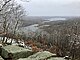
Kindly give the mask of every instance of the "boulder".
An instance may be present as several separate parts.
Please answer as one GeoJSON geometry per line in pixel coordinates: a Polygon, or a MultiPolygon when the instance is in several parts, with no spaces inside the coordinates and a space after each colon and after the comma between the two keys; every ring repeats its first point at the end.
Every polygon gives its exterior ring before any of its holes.
{"type": "Polygon", "coordinates": [[[62,57],[52,57],[46,60],[67,60],[62,57]]]}
{"type": "Polygon", "coordinates": [[[27,49],[20,47],[12,45],[7,45],[9,46],[2,47],[2,53],[1,54],[3,58],[9,58],[9,57],[15,59],[15,60],[21,58],[26,58],[31,55],[33,54],[32,50],[27,49]],[[9,55],[9,54],[13,56],[11,57],[9,55]]]}
{"type": "Polygon", "coordinates": [[[41,51],[43,52],[39,52],[32,55],[27,58],[22,58],[17,60],[41,60],[48,59],[48,58],[56,56],[56,54],[53,54],[47,51],[41,51]]]}

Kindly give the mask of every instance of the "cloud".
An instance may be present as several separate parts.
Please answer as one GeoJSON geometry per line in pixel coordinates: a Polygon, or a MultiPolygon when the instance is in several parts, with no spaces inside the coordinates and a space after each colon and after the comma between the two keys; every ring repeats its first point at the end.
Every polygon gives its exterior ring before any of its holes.
{"type": "Polygon", "coordinates": [[[50,16],[54,16],[58,15],[56,16],[60,15],[58,16],[63,15],[64,16],[71,15],[69,16],[74,15],[80,15],[80,0],[32,0],[28,3],[24,3],[22,4],[27,11],[29,11],[29,15],[34,15],[32,16],[37,15],[35,16],[39,15],[38,16],[42,15],[45,16],[43,15],[47,16],[49,15],[50,16]]]}
{"type": "Polygon", "coordinates": [[[64,6],[68,7],[67,6],[71,8],[79,9],[80,7],[80,1],[75,1],[70,3],[64,6]]]}

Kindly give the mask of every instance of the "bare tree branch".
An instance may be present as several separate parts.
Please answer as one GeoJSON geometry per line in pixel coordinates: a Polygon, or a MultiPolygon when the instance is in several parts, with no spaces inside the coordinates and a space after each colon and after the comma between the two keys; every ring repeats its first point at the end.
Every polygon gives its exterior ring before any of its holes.
{"type": "Polygon", "coordinates": [[[5,6],[12,0],[9,0],[5,2],[0,10],[1,12],[3,10],[4,6],[5,6]]]}

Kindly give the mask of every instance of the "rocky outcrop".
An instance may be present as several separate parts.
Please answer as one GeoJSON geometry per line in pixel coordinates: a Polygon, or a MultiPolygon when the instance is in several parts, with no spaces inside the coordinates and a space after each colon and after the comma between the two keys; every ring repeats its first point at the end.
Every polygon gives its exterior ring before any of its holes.
{"type": "Polygon", "coordinates": [[[41,51],[43,52],[39,52],[32,55],[27,58],[22,58],[17,60],[41,60],[48,59],[52,57],[56,57],[56,54],[53,54],[47,51],[41,51]]]}
{"type": "Polygon", "coordinates": [[[62,57],[52,57],[49,59],[46,60],[67,60],[62,57]]]}
{"type": "Polygon", "coordinates": [[[62,57],[56,57],[56,54],[53,54],[47,51],[41,51],[43,52],[38,52],[32,55],[27,58],[21,58],[17,60],[66,60],[62,57]]]}
{"type": "MultiPolygon", "coordinates": [[[[2,51],[1,56],[6,59],[19,60],[66,60],[62,57],[57,57],[56,54],[51,53],[48,51],[41,51],[33,54],[32,50],[27,49],[17,46],[11,45],[7,45],[9,46],[2,47],[2,51]]],[[[1,57],[0,60],[2,59],[3,60],[1,57]]]]}
{"type": "Polygon", "coordinates": [[[7,45],[9,46],[2,47],[2,51],[1,56],[4,58],[12,58],[16,60],[16,59],[21,58],[26,58],[31,55],[33,54],[32,50],[27,49],[20,47],[11,45],[7,45]],[[11,55],[12,55],[12,56],[11,57],[11,55]]]}

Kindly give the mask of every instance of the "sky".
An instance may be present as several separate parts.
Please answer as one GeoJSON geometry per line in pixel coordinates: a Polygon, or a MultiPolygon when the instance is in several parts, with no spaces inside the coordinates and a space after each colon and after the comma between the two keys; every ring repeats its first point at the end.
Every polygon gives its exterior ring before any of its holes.
{"type": "Polygon", "coordinates": [[[29,14],[29,16],[80,16],[80,0],[30,0],[30,2],[20,2],[19,0],[19,2],[29,14]]]}

